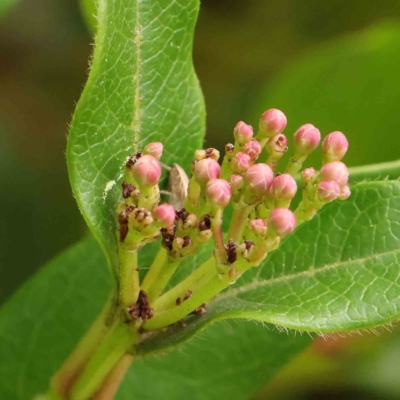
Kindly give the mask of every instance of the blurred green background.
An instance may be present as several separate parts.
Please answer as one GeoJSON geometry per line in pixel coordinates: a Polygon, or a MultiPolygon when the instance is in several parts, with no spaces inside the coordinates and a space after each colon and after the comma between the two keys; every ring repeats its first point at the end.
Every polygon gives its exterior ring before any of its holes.
{"type": "MultiPolygon", "coordinates": [[[[350,139],[351,146],[346,161],[351,166],[399,159],[400,138],[400,2],[396,0],[305,0],[252,0],[203,0],[196,32],[194,55],[195,64],[205,95],[208,115],[206,145],[221,149],[231,138],[232,127],[240,120],[256,125],[259,116],[266,108],[281,108],[288,117],[288,136],[302,123],[312,122],[325,134],[333,130],[342,130],[350,139]]],[[[69,188],[64,154],[68,124],[86,79],[93,38],[84,23],[77,0],[22,0],[0,18],[0,303],[45,262],[57,253],[88,233],[69,188]]],[[[367,333],[344,338],[317,339],[313,346],[281,372],[255,399],[399,399],[400,332],[389,333],[380,328],[381,337],[367,333]]],[[[0,0],[0,12],[4,11],[12,1],[0,0]]]]}

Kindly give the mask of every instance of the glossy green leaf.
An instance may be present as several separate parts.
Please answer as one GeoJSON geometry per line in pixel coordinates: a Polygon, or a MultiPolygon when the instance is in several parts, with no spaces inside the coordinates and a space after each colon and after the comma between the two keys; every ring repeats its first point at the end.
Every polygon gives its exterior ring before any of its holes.
{"type": "Polygon", "coordinates": [[[207,313],[198,318],[192,318],[185,329],[175,326],[166,333],[158,334],[141,344],[141,351],[147,352],[169,347],[189,338],[209,323],[226,318],[244,318],[258,320],[300,330],[323,332],[345,331],[372,327],[398,319],[400,314],[400,183],[391,181],[361,183],[354,186],[351,198],[344,202],[337,201],[324,207],[313,220],[299,227],[280,245],[279,249],[271,253],[260,267],[248,272],[230,289],[221,294],[208,304],[207,313]]]}
{"type": "MultiPolygon", "coordinates": [[[[259,101],[254,102],[254,110],[252,120],[257,121],[261,110],[272,107],[283,109],[288,118],[288,126],[286,130],[288,137],[302,124],[310,122],[319,128],[323,135],[335,130],[342,130],[349,139],[350,147],[345,161],[350,165],[361,165],[399,159],[400,136],[394,133],[400,131],[400,122],[397,109],[400,87],[400,77],[398,71],[400,60],[400,24],[394,22],[379,25],[359,32],[339,37],[327,42],[298,58],[294,58],[268,85],[261,93],[259,101]]],[[[311,164],[316,165],[321,160],[318,152],[311,157],[311,164]]]]}
{"type": "MultiPolygon", "coordinates": [[[[73,247],[54,260],[25,285],[0,311],[0,398],[10,400],[28,400],[38,393],[46,391],[49,379],[69,353],[100,310],[111,287],[111,279],[107,271],[106,262],[95,240],[89,239],[73,247]]],[[[262,384],[266,382],[293,356],[308,345],[310,337],[282,333],[270,326],[242,321],[233,323],[219,323],[206,330],[200,337],[184,347],[161,356],[139,357],[133,364],[117,396],[117,400],[143,400],[163,399],[168,392],[168,400],[185,400],[189,397],[196,400],[218,400],[224,398],[247,400],[262,384]]]]}
{"type": "Polygon", "coordinates": [[[88,81],[74,114],[68,139],[67,158],[71,184],[80,209],[94,235],[105,252],[111,265],[117,265],[115,211],[127,156],[150,141],[162,141],[165,147],[162,161],[167,164],[177,162],[188,167],[194,150],[202,144],[204,131],[204,107],[202,94],[192,65],[192,50],[193,32],[199,5],[197,0],[179,0],[171,2],[167,0],[98,0],[98,23],[95,49],[88,81]]]}

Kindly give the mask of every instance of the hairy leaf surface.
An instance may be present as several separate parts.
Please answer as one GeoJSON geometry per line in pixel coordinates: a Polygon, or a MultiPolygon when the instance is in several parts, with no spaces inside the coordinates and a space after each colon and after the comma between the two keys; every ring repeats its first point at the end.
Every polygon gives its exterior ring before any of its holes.
{"type": "MultiPolygon", "coordinates": [[[[73,247],[55,259],[23,287],[3,308],[0,313],[0,399],[23,400],[31,399],[35,394],[46,391],[50,378],[68,355],[100,310],[111,287],[111,281],[103,254],[94,239],[88,239],[73,247]]],[[[120,400],[163,399],[168,392],[168,400],[185,400],[189,397],[198,400],[218,400],[222,398],[230,398],[234,400],[246,400],[264,383],[268,381],[288,360],[308,345],[310,338],[281,333],[271,326],[240,321],[229,323],[225,322],[217,324],[206,330],[200,337],[181,349],[160,356],[138,357],[134,362],[116,398],[120,400]]]]}
{"type": "Polygon", "coordinates": [[[202,144],[204,132],[204,107],[202,94],[192,65],[192,50],[193,32],[199,5],[197,0],[99,0],[96,44],[89,79],[74,114],[68,139],[67,158],[71,184],[81,211],[94,235],[99,242],[112,266],[117,265],[115,208],[118,200],[125,162],[129,154],[139,150],[146,142],[161,141],[165,144],[163,162],[167,164],[178,162],[188,167],[194,150],[202,144]]]}

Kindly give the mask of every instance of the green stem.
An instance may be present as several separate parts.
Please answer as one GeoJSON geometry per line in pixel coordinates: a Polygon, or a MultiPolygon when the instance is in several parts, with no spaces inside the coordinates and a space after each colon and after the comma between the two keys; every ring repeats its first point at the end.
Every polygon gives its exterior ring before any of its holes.
{"type": "Polygon", "coordinates": [[[170,256],[166,256],[162,265],[160,266],[158,275],[157,277],[148,288],[146,292],[148,300],[151,303],[158,298],[164,289],[167,285],[172,276],[181,262],[181,258],[175,258],[170,256]]]}
{"type": "Polygon", "coordinates": [[[99,390],[95,394],[92,398],[92,400],[112,400],[117,392],[121,383],[133,360],[133,356],[130,354],[124,354],[120,359],[111,371],[103,382],[99,390]]]}
{"type": "Polygon", "coordinates": [[[152,305],[156,314],[166,310],[176,305],[176,301],[179,297],[183,299],[189,289],[192,293],[196,292],[213,278],[216,273],[215,262],[214,257],[211,257],[186,278],[177,285],[155,300],[152,305]]]}
{"type": "Polygon", "coordinates": [[[224,243],[222,228],[222,220],[223,210],[220,208],[216,208],[211,214],[211,229],[213,234],[213,238],[215,243],[215,253],[218,263],[222,264],[226,264],[227,260],[227,256],[224,243]]]}
{"type": "Polygon", "coordinates": [[[185,317],[202,304],[207,302],[232,283],[228,273],[220,276],[214,269],[214,274],[211,280],[189,298],[181,304],[157,314],[151,319],[143,323],[143,328],[147,330],[156,330],[170,325],[180,320],[185,317]]]}
{"type": "Polygon", "coordinates": [[[73,386],[69,394],[68,400],[89,400],[101,386],[107,376],[121,358],[136,341],[140,335],[130,326],[121,319],[118,319],[113,326],[104,339],[80,376],[73,386]]]}
{"type": "Polygon", "coordinates": [[[102,340],[105,336],[109,329],[110,319],[112,316],[112,312],[115,308],[115,293],[113,290],[101,312],[70,355],[50,381],[50,390],[48,397],[51,399],[65,398],[70,388],[84,368],[87,363],[96,350],[102,340]]]}
{"type": "Polygon", "coordinates": [[[119,246],[119,258],[120,262],[119,275],[119,303],[123,309],[127,310],[126,309],[137,301],[139,293],[139,277],[138,270],[137,249],[127,249],[123,244],[119,246]]]}
{"type": "Polygon", "coordinates": [[[153,262],[145,276],[140,286],[142,290],[146,292],[147,295],[149,290],[149,289],[158,276],[167,257],[167,251],[163,248],[161,248],[157,254],[153,262]]]}
{"type": "Polygon", "coordinates": [[[302,165],[306,159],[308,157],[306,156],[297,156],[295,153],[290,159],[286,168],[285,173],[289,174],[293,176],[299,172],[302,167],[302,165]]]}
{"type": "Polygon", "coordinates": [[[234,203],[234,208],[229,229],[227,238],[232,239],[235,243],[239,243],[242,237],[245,226],[248,221],[248,217],[253,207],[251,206],[240,207],[237,203],[234,203]]]}

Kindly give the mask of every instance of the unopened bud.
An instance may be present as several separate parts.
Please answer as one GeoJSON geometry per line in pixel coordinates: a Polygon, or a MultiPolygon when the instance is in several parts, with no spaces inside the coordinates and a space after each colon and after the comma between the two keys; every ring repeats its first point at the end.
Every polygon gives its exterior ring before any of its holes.
{"type": "Polygon", "coordinates": [[[272,194],[275,199],[283,201],[288,201],[292,200],[296,193],[297,189],[297,185],[295,179],[291,175],[287,174],[282,174],[275,177],[272,182],[271,187],[272,194]]]}
{"type": "Polygon", "coordinates": [[[239,174],[244,173],[250,166],[251,161],[250,156],[242,152],[238,152],[231,161],[231,167],[233,172],[239,174]]]}
{"type": "Polygon", "coordinates": [[[282,132],[286,127],[287,123],[287,119],[284,113],[277,109],[269,109],[263,113],[260,119],[259,132],[260,136],[265,137],[269,137],[274,136],[282,132]]]}
{"type": "Polygon", "coordinates": [[[206,151],[202,149],[198,150],[196,150],[194,154],[194,157],[196,161],[199,161],[204,159],[207,158],[206,155],[206,151]]]}
{"type": "Polygon", "coordinates": [[[193,174],[198,182],[204,184],[210,180],[219,178],[220,174],[220,168],[219,164],[215,160],[209,159],[204,159],[194,163],[193,174]]]}
{"type": "Polygon", "coordinates": [[[262,149],[258,141],[256,140],[251,140],[243,146],[242,151],[244,153],[248,155],[252,161],[256,161],[259,156],[261,153],[262,149]]]}
{"type": "Polygon", "coordinates": [[[278,134],[278,135],[271,137],[268,141],[266,145],[266,151],[270,154],[278,155],[282,156],[288,149],[288,142],[287,137],[283,134],[278,134]]]}
{"type": "Polygon", "coordinates": [[[168,204],[162,204],[155,208],[152,213],[154,220],[164,227],[169,227],[173,225],[175,220],[175,211],[172,205],[168,204]]]}
{"type": "Polygon", "coordinates": [[[141,187],[150,187],[155,186],[158,182],[161,176],[161,166],[158,160],[154,157],[150,155],[142,155],[136,162],[131,169],[134,177],[141,187]]]}
{"type": "Polygon", "coordinates": [[[301,178],[302,182],[306,183],[308,182],[312,182],[316,179],[317,175],[316,171],[314,168],[310,167],[305,169],[301,172],[301,178]]]}
{"type": "Polygon", "coordinates": [[[235,141],[241,146],[251,141],[253,137],[253,130],[252,126],[248,125],[242,121],[241,121],[235,126],[233,134],[234,132],[235,141]]]}
{"type": "Polygon", "coordinates": [[[143,152],[144,155],[150,155],[154,157],[159,160],[161,158],[163,150],[163,144],[160,142],[154,142],[147,144],[144,149],[143,152]]]}
{"type": "Polygon", "coordinates": [[[255,219],[250,221],[250,228],[256,235],[260,235],[262,236],[266,234],[267,230],[267,226],[264,220],[262,219],[255,219]]]}
{"type": "Polygon", "coordinates": [[[349,186],[345,185],[341,190],[341,194],[340,192],[339,199],[342,200],[346,200],[350,197],[351,193],[349,186]]]}
{"type": "Polygon", "coordinates": [[[302,155],[308,155],[318,147],[321,138],[320,131],[315,127],[311,124],[305,124],[300,127],[294,134],[294,142],[296,151],[302,155]]]}
{"type": "Polygon", "coordinates": [[[261,163],[251,166],[246,172],[244,178],[249,191],[257,195],[261,195],[267,192],[267,191],[270,186],[273,179],[273,174],[272,170],[268,165],[261,163]]]}
{"type": "Polygon", "coordinates": [[[268,226],[272,227],[280,237],[282,237],[290,233],[295,229],[296,225],[296,218],[293,212],[286,208],[275,208],[271,213],[268,222],[268,226]]]}
{"type": "Polygon", "coordinates": [[[210,158],[216,161],[218,161],[220,156],[220,152],[217,149],[213,148],[207,148],[209,149],[205,150],[206,154],[206,158],[210,158]]]}
{"type": "Polygon", "coordinates": [[[346,165],[339,161],[335,162],[331,162],[323,166],[320,171],[319,180],[322,181],[328,180],[329,181],[334,181],[342,188],[348,184],[349,173],[346,165]]]}
{"type": "Polygon", "coordinates": [[[326,202],[330,202],[336,199],[340,196],[341,192],[341,189],[337,182],[328,180],[327,180],[320,182],[318,185],[318,195],[321,201],[326,202]]]}
{"type": "Polygon", "coordinates": [[[335,161],[339,161],[343,158],[346,153],[348,149],[348,141],[346,137],[341,131],[336,131],[331,133],[326,136],[322,143],[322,148],[324,155],[324,161],[327,162],[335,161]]]}
{"type": "Polygon", "coordinates": [[[230,186],[226,180],[220,179],[212,179],[207,183],[206,190],[206,195],[212,204],[218,207],[222,208],[226,207],[229,203],[231,196],[231,190],[230,186]]]}
{"type": "Polygon", "coordinates": [[[234,153],[234,149],[235,149],[234,145],[230,143],[229,143],[225,145],[225,151],[227,155],[232,155],[234,153]]]}

